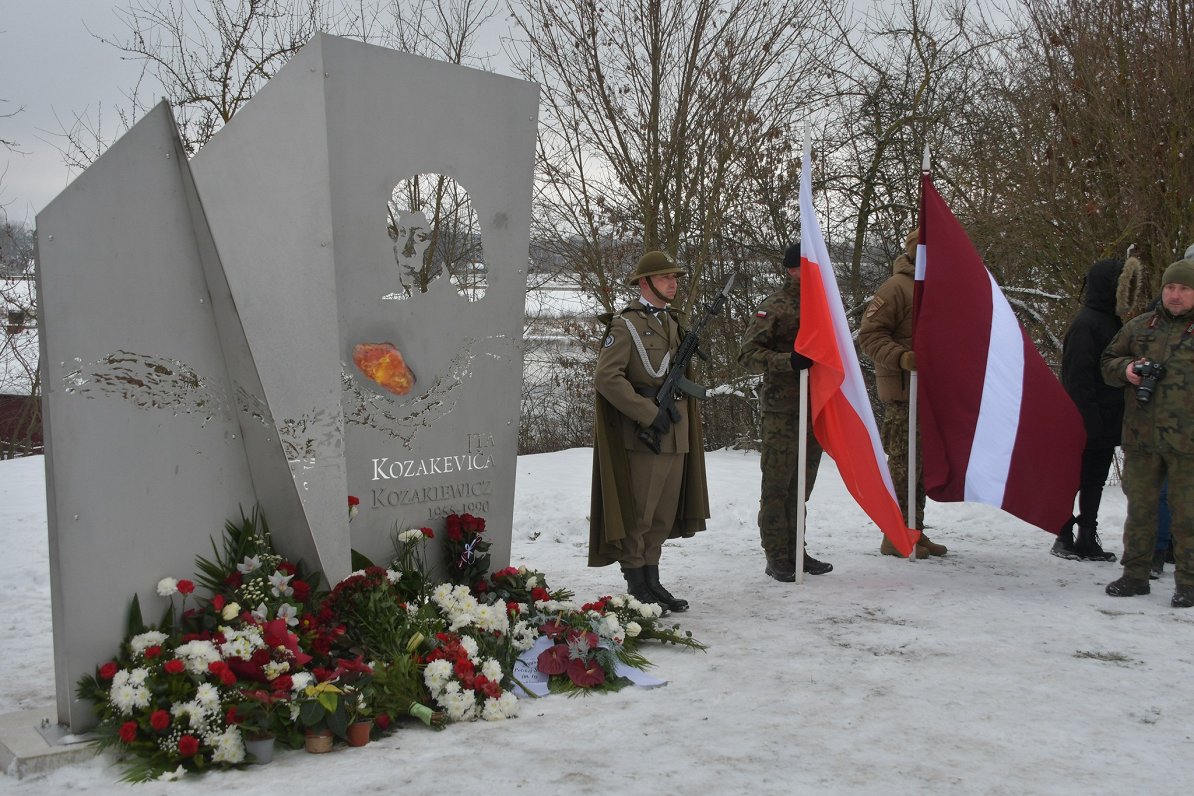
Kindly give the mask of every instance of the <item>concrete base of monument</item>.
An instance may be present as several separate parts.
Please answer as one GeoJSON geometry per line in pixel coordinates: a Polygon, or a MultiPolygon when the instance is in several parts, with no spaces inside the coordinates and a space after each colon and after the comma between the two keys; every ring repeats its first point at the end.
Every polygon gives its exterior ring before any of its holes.
{"type": "Polygon", "coordinates": [[[56,709],[51,705],[42,709],[29,710],[0,715],[0,770],[12,777],[21,778],[51,771],[62,766],[85,761],[95,756],[95,748],[88,743],[92,736],[71,734],[66,727],[57,723],[56,709]]]}

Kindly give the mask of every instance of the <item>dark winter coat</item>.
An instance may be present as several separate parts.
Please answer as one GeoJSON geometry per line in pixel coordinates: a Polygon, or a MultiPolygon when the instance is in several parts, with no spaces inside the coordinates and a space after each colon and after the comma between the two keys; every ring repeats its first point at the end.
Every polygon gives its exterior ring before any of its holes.
{"type": "Polygon", "coordinates": [[[1064,386],[1082,416],[1087,436],[1087,449],[1114,448],[1120,444],[1124,411],[1124,393],[1123,388],[1106,384],[1100,369],[1101,358],[1104,350],[1123,325],[1116,313],[1116,287],[1123,265],[1121,260],[1107,259],[1095,263],[1087,272],[1082,306],[1065,334],[1063,346],[1061,378],[1064,386]]]}

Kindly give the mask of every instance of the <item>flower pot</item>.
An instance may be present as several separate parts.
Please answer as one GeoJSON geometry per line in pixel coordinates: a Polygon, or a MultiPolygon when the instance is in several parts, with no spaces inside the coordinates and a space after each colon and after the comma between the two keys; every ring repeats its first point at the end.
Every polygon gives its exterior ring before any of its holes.
{"type": "Polygon", "coordinates": [[[317,754],[326,753],[332,751],[333,741],[333,737],[330,730],[325,729],[321,730],[310,730],[306,732],[305,741],[305,748],[308,753],[317,754]]]}
{"type": "Polygon", "coordinates": [[[346,734],[347,741],[350,746],[358,747],[366,745],[369,741],[374,722],[371,718],[363,721],[354,722],[347,727],[346,734]]]}
{"type": "Polygon", "coordinates": [[[260,738],[246,738],[244,741],[246,752],[253,757],[253,761],[257,764],[269,764],[272,760],[275,742],[275,738],[271,736],[260,738]]]}

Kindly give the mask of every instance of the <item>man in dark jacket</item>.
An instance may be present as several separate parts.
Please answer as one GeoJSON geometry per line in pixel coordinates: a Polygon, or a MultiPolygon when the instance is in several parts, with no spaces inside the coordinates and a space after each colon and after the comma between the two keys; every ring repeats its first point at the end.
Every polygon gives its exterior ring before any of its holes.
{"type": "Polygon", "coordinates": [[[1116,447],[1120,444],[1124,410],[1123,389],[1105,384],[1101,370],[1101,355],[1123,325],[1116,313],[1116,288],[1124,263],[1119,259],[1104,259],[1092,265],[1085,278],[1082,306],[1068,329],[1064,338],[1061,373],[1063,385],[1082,415],[1087,438],[1082,458],[1078,496],[1078,514],[1070,518],[1060,530],[1050,552],[1055,556],[1073,560],[1114,561],[1116,556],[1103,550],[1097,532],[1097,517],[1103,490],[1116,447]],[[1077,541],[1074,537],[1075,525],[1078,530],[1077,541]]]}

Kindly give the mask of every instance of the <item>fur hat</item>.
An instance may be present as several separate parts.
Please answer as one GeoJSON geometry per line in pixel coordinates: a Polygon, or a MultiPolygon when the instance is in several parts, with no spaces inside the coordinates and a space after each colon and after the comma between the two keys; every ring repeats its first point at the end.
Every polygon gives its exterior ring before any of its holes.
{"type": "Polygon", "coordinates": [[[1161,282],[1162,286],[1175,283],[1194,288],[1194,259],[1183,259],[1169,265],[1163,274],[1161,282]]]}
{"type": "Polygon", "coordinates": [[[801,253],[800,244],[796,243],[788,247],[783,258],[783,267],[786,269],[797,268],[801,267],[801,253]]]}
{"type": "Polygon", "coordinates": [[[1151,297],[1144,282],[1144,275],[1143,266],[1139,258],[1134,255],[1127,258],[1122,271],[1118,279],[1116,293],[1116,314],[1125,321],[1145,312],[1151,297]]]}

